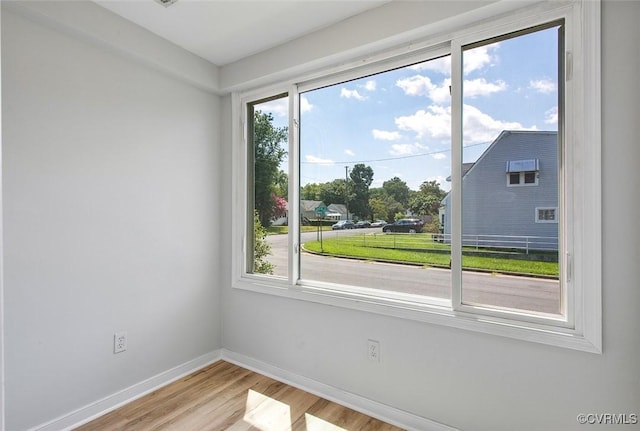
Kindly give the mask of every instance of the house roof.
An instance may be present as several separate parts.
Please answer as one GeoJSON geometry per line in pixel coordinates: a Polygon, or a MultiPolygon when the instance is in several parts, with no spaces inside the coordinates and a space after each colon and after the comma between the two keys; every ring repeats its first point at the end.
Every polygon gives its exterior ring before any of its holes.
{"type": "MultiPolygon", "coordinates": [[[[468,171],[472,168],[475,163],[473,162],[469,162],[471,163],[463,163],[462,166],[462,176],[464,177],[468,171]]],[[[446,181],[451,182],[451,176],[446,177],[446,181]]]]}
{"type": "Polygon", "coordinates": [[[328,210],[331,212],[342,214],[346,214],[347,213],[347,209],[345,205],[343,204],[332,204],[328,206],[328,210]]]}
{"type": "Polygon", "coordinates": [[[473,170],[493,149],[499,142],[509,137],[517,137],[521,139],[529,139],[536,135],[557,135],[557,131],[541,131],[507,130],[503,130],[498,136],[467,171],[463,172],[463,176],[473,170]]]}
{"type": "MultiPolygon", "coordinates": [[[[536,135],[557,135],[557,131],[538,131],[508,130],[503,130],[498,136],[481,155],[474,163],[463,163],[462,168],[462,177],[464,177],[478,165],[493,149],[499,142],[508,137],[518,137],[521,139],[530,139],[536,135]]],[[[450,195],[449,191],[441,201],[443,205],[450,195]]],[[[446,180],[451,182],[451,175],[446,180]]]]}
{"type": "Polygon", "coordinates": [[[300,204],[302,211],[314,211],[316,207],[321,206],[319,205],[324,205],[324,201],[308,200],[302,200],[301,199],[300,204]]]}

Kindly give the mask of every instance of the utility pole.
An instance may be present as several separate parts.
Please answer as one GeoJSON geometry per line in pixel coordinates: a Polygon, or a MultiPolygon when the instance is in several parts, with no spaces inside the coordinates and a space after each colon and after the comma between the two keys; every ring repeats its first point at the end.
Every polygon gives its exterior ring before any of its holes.
{"type": "Polygon", "coordinates": [[[345,166],[345,205],[347,213],[346,215],[347,215],[346,219],[349,220],[348,200],[348,172],[349,166],[345,166]]]}

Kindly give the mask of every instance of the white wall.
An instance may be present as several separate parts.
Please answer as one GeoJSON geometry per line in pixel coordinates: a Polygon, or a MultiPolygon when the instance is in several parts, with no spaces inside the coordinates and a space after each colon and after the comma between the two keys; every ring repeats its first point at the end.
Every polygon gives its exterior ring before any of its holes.
{"type": "MultiPolygon", "coordinates": [[[[637,226],[640,215],[640,203],[637,192],[640,181],[640,149],[638,145],[640,109],[639,95],[640,57],[638,50],[640,2],[604,1],[602,14],[603,154],[603,257],[603,320],[604,354],[598,355],[383,316],[233,289],[229,274],[225,273],[223,340],[226,349],[303,376],[463,430],[559,430],[584,429],[575,419],[579,413],[640,413],[640,311],[640,232],[637,226]],[[381,340],[381,360],[379,364],[368,362],[365,355],[367,338],[381,340]]],[[[224,100],[225,118],[225,179],[231,176],[229,115],[230,99],[224,100]]],[[[348,29],[353,34],[367,34],[386,23],[372,18],[348,29]]],[[[309,53],[302,38],[291,48],[289,63],[295,63],[297,57],[307,61],[309,53]]],[[[242,62],[246,70],[259,70],[269,53],[242,62]]],[[[229,256],[223,255],[223,267],[230,268],[229,256]]],[[[223,235],[227,244],[231,239],[227,230],[223,235]]],[[[226,194],[226,201],[231,208],[231,196],[226,194]]],[[[232,189],[228,180],[224,189],[232,189]]]]}
{"type": "Polygon", "coordinates": [[[221,347],[218,280],[220,254],[220,101],[218,97],[88,40],[6,9],[2,12],[2,126],[4,246],[6,407],[7,430],[22,430],[51,420],[221,347]],[[112,351],[114,331],[128,331],[129,350],[115,356],[112,351]]]}

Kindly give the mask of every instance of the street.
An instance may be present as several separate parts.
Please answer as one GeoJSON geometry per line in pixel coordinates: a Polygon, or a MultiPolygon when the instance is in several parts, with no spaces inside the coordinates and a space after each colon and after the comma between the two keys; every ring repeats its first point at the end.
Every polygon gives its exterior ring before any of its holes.
{"type": "MultiPolygon", "coordinates": [[[[317,255],[302,251],[300,274],[302,280],[314,280],[438,298],[449,298],[451,289],[451,274],[449,269],[429,268],[399,264],[374,262],[317,255]]],[[[462,276],[463,284],[463,302],[547,313],[558,314],[560,305],[560,290],[558,280],[464,271],[462,276]]],[[[272,255],[268,260],[276,265],[274,275],[287,276],[287,235],[269,235],[268,240],[272,247],[272,255]]],[[[329,238],[338,235],[352,235],[366,233],[381,232],[380,228],[371,228],[343,231],[323,232],[323,238],[329,238]]],[[[300,234],[302,243],[316,239],[316,232],[300,234]]]]}

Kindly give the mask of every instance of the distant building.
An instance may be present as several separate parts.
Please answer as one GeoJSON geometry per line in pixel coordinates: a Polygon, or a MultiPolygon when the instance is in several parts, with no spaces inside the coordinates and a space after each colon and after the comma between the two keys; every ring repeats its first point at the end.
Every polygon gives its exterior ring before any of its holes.
{"type": "MultiPolygon", "coordinates": [[[[490,247],[507,247],[546,250],[558,250],[558,145],[557,132],[543,131],[503,131],[474,164],[464,165],[462,183],[462,226],[463,244],[490,247]]],[[[441,231],[446,242],[450,240],[451,228],[450,193],[441,202],[440,215],[441,231]]]]}
{"type": "Polygon", "coordinates": [[[314,210],[319,206],[325,206],[324,201],[308,200],[300,200],[300,206],[301,216],[302,220],[306,219],[311,220],[318,218],[314,210]]]}
{"type": "Polygon", "coordinates": [[[342,204],[332,204],[328,206],[328,211],[326,217],[337,220],[346,220],[348,215],[347,209],[346,205],[342,204]]]}

